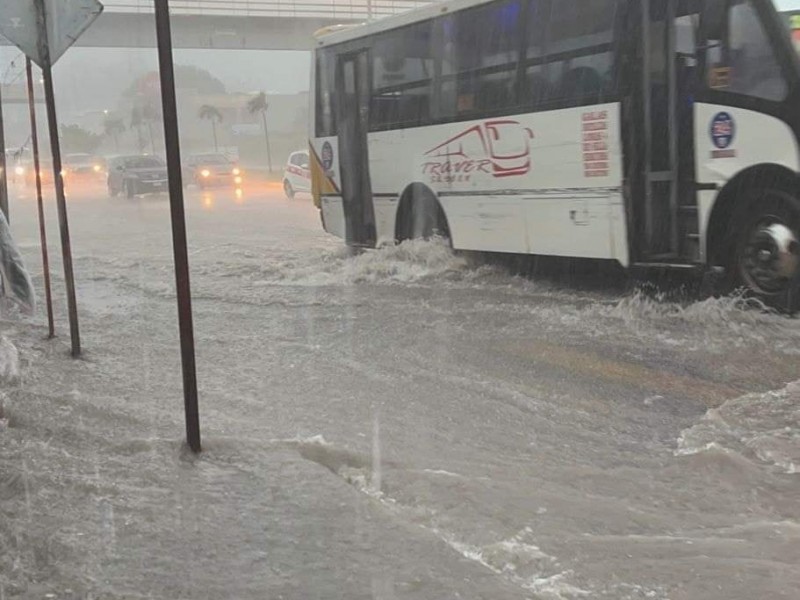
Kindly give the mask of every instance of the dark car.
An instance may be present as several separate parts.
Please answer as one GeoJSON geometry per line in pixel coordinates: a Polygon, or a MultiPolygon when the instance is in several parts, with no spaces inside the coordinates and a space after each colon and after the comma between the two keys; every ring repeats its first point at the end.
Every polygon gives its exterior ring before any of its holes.
{"type": "Polygon", "coordinates": [[[108,164],[108,191],[112,197],[124,192],[128,199],[140,194],[163,192],[168,191],[168,179],[166,163],[158,157],[142,155],[143,156],[124,156],[111,159],[108,164]]]}
{"type": "Polygon", "coordinates": [[[208,153],[188,156],[184,163],[183,176],[185,185],[193,183],[202,188],[214,185],[240,185],[242,181],[242,172],[238,166],[223,154],[208,153]]]}

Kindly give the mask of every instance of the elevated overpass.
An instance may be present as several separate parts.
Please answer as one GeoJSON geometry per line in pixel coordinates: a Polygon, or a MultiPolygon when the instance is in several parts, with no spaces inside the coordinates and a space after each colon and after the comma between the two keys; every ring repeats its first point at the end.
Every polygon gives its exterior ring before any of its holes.
{"type": "MultiPolygon", "coordinates": [[[[175,48],[190,49],[307,50],[312,46],[312,34],[321,27],[362,22],[394,14],[427,4],[432,0],[171,0],[173,44],[175,48]]],[[[100,0],[106,8],[98,19],[76,42],[76,46],[89,47],[146,48],[156,45],[153,0],[100,0]]],[[[9,42],[0,37],[0,44],[9,42]]]]}

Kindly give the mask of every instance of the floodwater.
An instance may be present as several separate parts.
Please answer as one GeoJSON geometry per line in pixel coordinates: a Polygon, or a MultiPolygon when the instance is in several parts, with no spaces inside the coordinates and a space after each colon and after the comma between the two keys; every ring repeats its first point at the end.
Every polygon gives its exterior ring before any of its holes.
{"type": "MultiPolygon", "coordinates": [[[[799,597],[800,566],[800,321],[747,308],[740,298],[674,303],[611,286],[571,286],[535,277],[521,278],[488,261],[453,254],[443,242],[414,242],[353,256],[323,231],[309,197],[285,200],[278,187],[260,184],[233,191],[188,192],[187,201],[204,452],[197,458],[184,451],[181,380],[167,199],[108,199],[101,189],[72,195],[70,214],[85,358],[71,360],[56,225],[49,221],[58,338],[47,340],[43,305],[29,318],[6,309],[0,321],[0,401],[0,598],[191,599],[335,598],[410,599],[461,598],[743,600],[799,597]]],[[[34,202],[26,190],[17,190],[12,202],[12,228],[43,298],[34,202]]]]}

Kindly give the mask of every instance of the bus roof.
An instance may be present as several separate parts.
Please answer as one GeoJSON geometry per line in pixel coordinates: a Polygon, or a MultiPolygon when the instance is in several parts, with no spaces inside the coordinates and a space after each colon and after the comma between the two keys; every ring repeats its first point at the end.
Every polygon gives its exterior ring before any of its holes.
{"type": "Polygon", "coordinates": [[[322,38],[320,37],[331,35],[331,34],[350,29],[363,26],[366,23],[362,22],[363,23],[341,24],[331,25],[323,27],[317,30],[312,34],[315,39],[322,38]]]}
{"type": "Polygon", "coordinates": [[[322,47],[340,43],[374,34],[383,31],[395,29],[413,23],[423,21],[445,14],[488,3],[495,0],[447,0],[440,2],[434,0],[428,5],[374,21],[341,29],[329,28],[324,28],[318,32],[322,37],[316,40],[316,47],[322,47]]]}

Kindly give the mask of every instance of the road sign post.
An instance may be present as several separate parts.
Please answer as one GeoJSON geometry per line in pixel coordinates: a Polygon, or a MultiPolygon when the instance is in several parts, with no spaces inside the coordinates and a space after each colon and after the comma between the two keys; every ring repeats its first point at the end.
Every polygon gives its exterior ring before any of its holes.
{"type": "Polygon", "coordinates": [[[104,8],[97,0],[3,0],[0,4],[0,33],[16,45],[32,60],[42,68],[48,123],[52,154],[53,169],[68,306],[72,357],[80,357],[81,350],[76,297],[66,202],[63,183],[61,157],[55,101],[52,79],[52,66],[98,16],[104,8]]]}
{"type": "Polygon", "coordinates": [[[53,338],[55,334],[50,276],[49,259],[43,203],[37,127],[31,59],[26,57],[26,69],[28,100],[31,128],[31,137],[38,215],[41,251],[42,257],[46,305],[48,322],[48,337],[53,338]]]}
{"type": "Polygon", "coordinates": [[[177,111],[175,92],[171,34],[168,0],[155,0],[155,13],[163,118],[169,187],[179,326],[184,394],[187,443],[193,452],[199,453],[201,449],[192,312],[190,282],[180,154],[177,111]]]}
{"type": "MultiPolygon", "coordinates": [[[[67,296],[69,327],[70,325],[71,353],[74,358],[79,358],[81,351],[77,306],[68,218],[62,173],[63,169],[62,165],[57,117],[52,79],[52,64],[49,35],[40,35],[38,39],[38,47],[44,83],[45,100],[51,149],[53,171],[62,253],[62,258],[67,296]]],[[[47,13],[44,0],[34,0],[37,13],[38,31],[48,33],[47,13]]]]}
{"type": "MultiPolygon", "coordinates": [[[[73,356],[80,356],[80,343],[69,231],[63,181],[58,129],[52,80],[52,65],[104,9],[97,0],[0,0],[0,32],[42,68],[50,136],[67,293],[73,356]]],[[[168,0],[155,0],[156,29],[159,59],[159,68],[168,172],[183,380],[187,442],[192,451],[196,453],[201,451],[193,327],[186,230],[180,159],[170,21],[168,0]]],[[[44,245],[44,230],[42,221],[41,230],[44,245]]]]}

